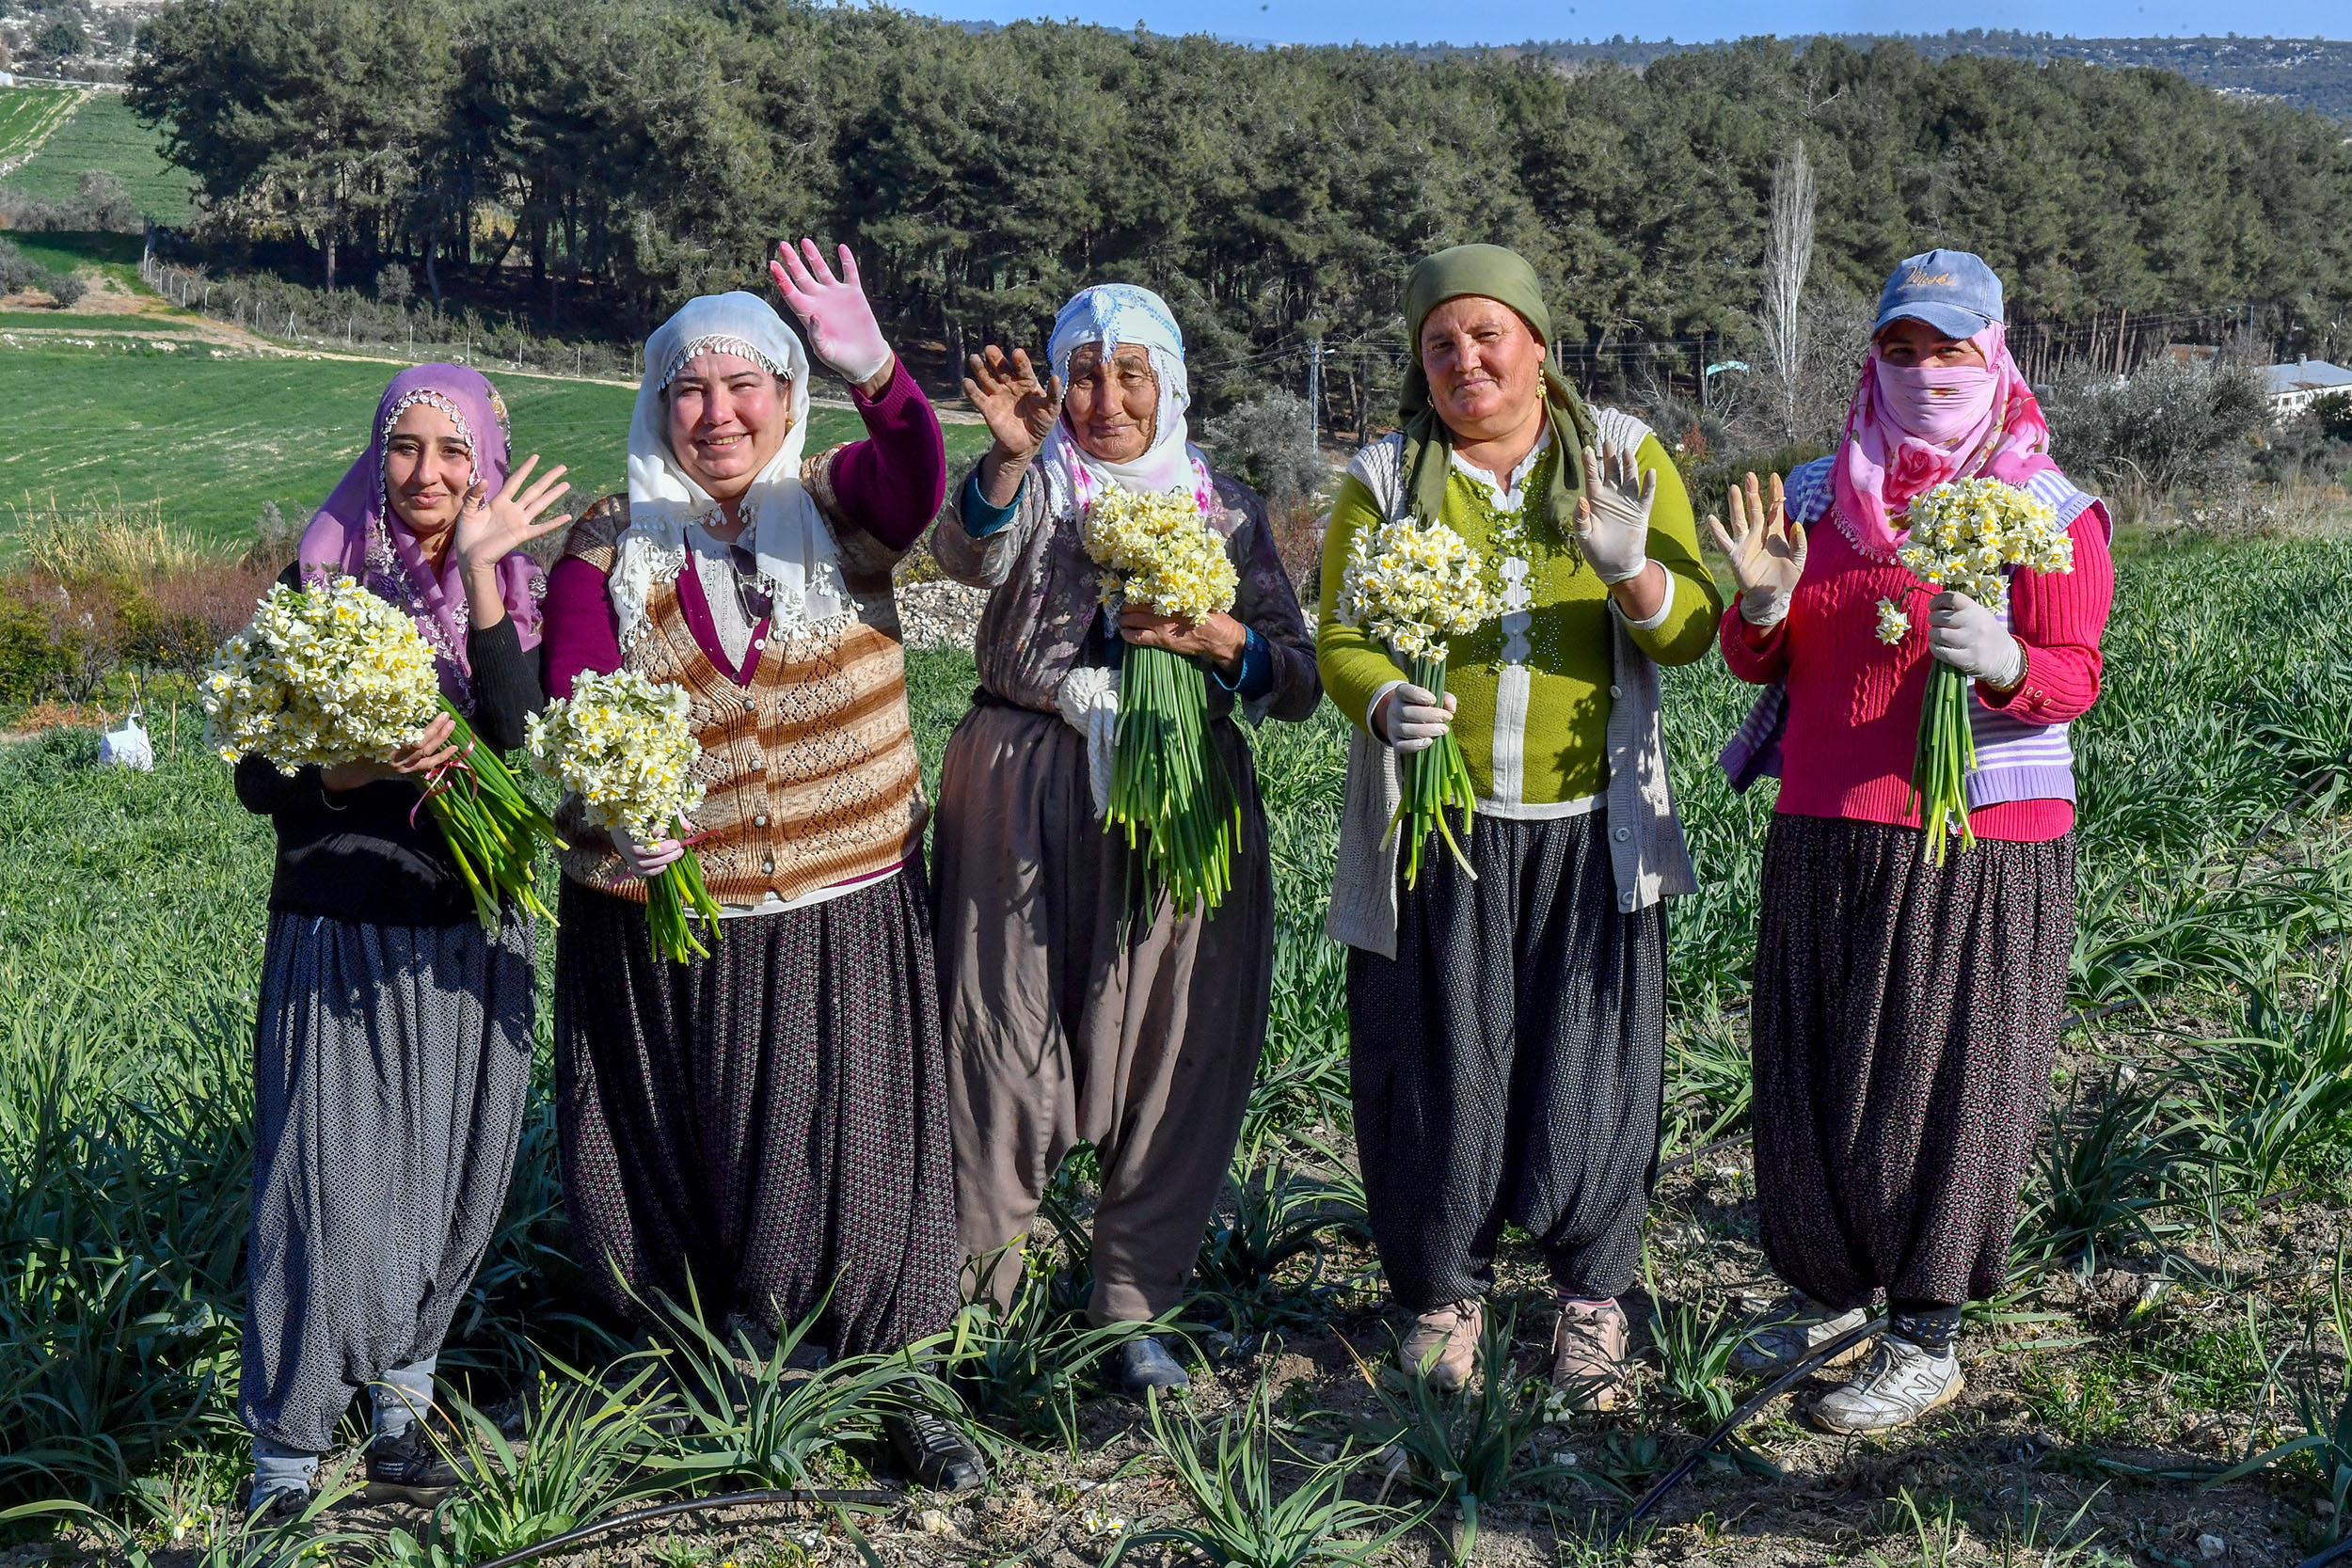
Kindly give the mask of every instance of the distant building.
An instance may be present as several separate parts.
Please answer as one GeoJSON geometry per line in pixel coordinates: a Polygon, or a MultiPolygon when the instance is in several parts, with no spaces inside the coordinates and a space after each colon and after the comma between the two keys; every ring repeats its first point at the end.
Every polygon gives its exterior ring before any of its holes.
{"type": "Polygon", "coordinates": [[[2169,358],[2177,365],[2187,366],[2211,363],[2217,355],[2217,345],[2184,342],[2172,342],[2165,345],[2161,352],[2161,356],[2169,358]]]}
{"type": "Polygon", "coordinates": [[[2352,391],[2352,372],[2329,362],[2300,357],[2296,362],[2274,365],[2265,371],[2273,416],[2282,419],[2305,412],[2317,398],[2336,391],[2352,391]]]}

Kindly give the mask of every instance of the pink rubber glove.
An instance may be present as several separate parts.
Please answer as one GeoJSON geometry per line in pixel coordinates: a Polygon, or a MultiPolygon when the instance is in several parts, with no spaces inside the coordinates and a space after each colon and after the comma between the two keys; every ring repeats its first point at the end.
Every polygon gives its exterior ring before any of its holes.
{"type": "Polygon", "coordinates": [[[797,255],[788,242],[778,244],[778,260],[771,263],[771,273],[781,293],[805,325],[816,356],[852,385],[864,387],[891,366],[892,356],[871,307],[864,293],[857,266],[847,245],[836,246],[842,269],[837,279],[814,241],[804,237],[797,255]]]}

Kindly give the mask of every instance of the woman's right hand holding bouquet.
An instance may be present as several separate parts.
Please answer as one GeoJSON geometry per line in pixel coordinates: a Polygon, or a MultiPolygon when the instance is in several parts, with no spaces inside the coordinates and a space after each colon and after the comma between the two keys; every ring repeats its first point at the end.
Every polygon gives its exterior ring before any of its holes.
{"type": "Polygon", "coordinates": [[[1772,627],[1785,618],[1805,565],[1806,541],[1804,526],[1787,519],[1783,483],[1778,474],[1772,475],[1768,503],[1756,475],[1750,472],[1742,487],[1735,485],[1728,491],[1729,531],[1712,514],[1707,519],[1710,531],[1728,560],[1739,591],[1742,620],[1760,631],[1772,627]]]}
{"type": "Polygon", "coordinates": [[[1374,707],[1373,726],[1381,738],[1401,754],[1410,754],[1429,749],[1448,733],[1458,706],[1458,698],[1449,691],[1441,701],[1425,688],[1407,682],[1391,688],[1374,707]]]}

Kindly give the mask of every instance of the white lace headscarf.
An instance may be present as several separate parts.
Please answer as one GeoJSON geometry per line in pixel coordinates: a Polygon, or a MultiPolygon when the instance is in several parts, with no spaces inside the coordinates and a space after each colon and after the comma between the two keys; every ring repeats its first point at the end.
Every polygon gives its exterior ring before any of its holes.
{"type": "Polygon", "coordinates": [[[1047,347],[1051,369],[1067,386],[1073,351],[1084,345],[1097,345],[1105,357],[1123,342],[1145,346],[1160,387],[1152,445],[1132,463],[1110,463],[1084,451],[1065,416],[1046,437],[1040,458],[1057,515],[1080,512],[1113,483],[1128,490],[1146,493],[1180,489],[1193,493],[1205,513],[1216,510],[1206,460],[1189,442],[1185,413],[1190,401],[1182,333],[1163,299],[1153,292],[1136,285],[1106,284],[1082,289],[1058,312],[1047,347]]]}
{"type": "Polygon", "coordinates": [[[799,338],[768,303],[751,293],[736,292],[690,300],[649,338],[629,436],[628,468],[630,524],[620,540],[610,583],[623,649],[643,630],[646,594],[653,581],[675,580],[686,558],[686,528],[707,519],[723,519],[719,505],[687,472],[669,446],[665,391],[689,361],[705,351],[730,354],[760,365],[785,381],[791,427],[780,450],[757,475],[743,501],[751,515],[741,538],[757,559],[761,585],[773,600],[772,625],[785,633],[848,614],[849,599],[831,530],[800,478],[808,428],[810,361],[799,338]]]}

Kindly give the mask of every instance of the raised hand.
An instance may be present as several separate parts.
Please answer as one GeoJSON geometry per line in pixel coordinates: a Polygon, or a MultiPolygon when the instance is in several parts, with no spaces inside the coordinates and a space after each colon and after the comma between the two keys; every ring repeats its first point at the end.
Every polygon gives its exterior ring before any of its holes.
{"type": "Polygon", "coordinates": [[[1739,589],[1742,618],[1751,626],[1766,629],[1785,618],[1804,567],[1807,547],[1804,526],[1787,519],[1783,482],[1776,473],[1771,477],[1769,505],[1756,474],[1750,472],[1742,486],[1733,485],[1727,497],[1732,528],[1727,531],[1720,519],[1710,514],[1707,524],[1727,558],[1739,589]]]}
{"type": "Polygon", "coordinates": [[[779,244],[770,272],[781,293],[807,329],[814,356],[845,379],[870,393],[880,389],[876,385],[893,365],[893,356],[864,291],[855,261],[846,245],[836,246],[841,270],[837,277],[816,243],[804,236],[797,253],[788,242],[779,244]]]}
{"type": "Polygon", "coordinates": [[[1575,529],[1578,546],[1603,583],[1613,586],[1639,578],[1647,567],[1646,538],[1657,484],[1656,473],[1641,471],[1633,452],[1606,444],[1597,454],[1587,448],[1581,452],[1586,481],[1584,497],[1579,502],[1575,529]]]}
{"type": "Polygon", "coordinates": [[[1057,376],[1049,375],[1041,384],[1025,350],[1015,349],[1009,357],[993,343],[980,354],[970,355],[962,386],[966,398],[985,420],[1000,454],[1014,463],[1025,464],[1033,457],[1059,417],[1065,388],[1057,376]]]}
{"type": "Polygon", "coordinates": [[[496,496],[488,496],[485,485],[478,477],[466,494],[451,546],[469,580],[478,572],[490,571],[509,553],[573,520],[568,513],[543,523],[535,519],[569,491],[569,484],[559,483],[567,467],[556,465],[533,482],[531,477],[540,458],[535,452],[512,471],[496,496]]]}

